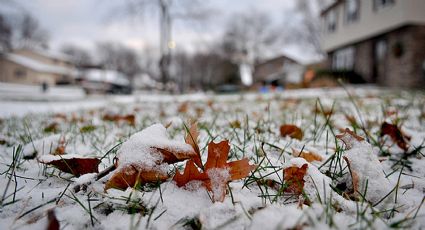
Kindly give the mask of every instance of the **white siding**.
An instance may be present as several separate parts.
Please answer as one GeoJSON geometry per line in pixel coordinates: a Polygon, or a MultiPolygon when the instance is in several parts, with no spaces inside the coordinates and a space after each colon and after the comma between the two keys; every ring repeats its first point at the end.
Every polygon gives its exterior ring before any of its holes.
{"type": "MultiPolygon", "coordinates": [[[[395,0],[394,5],[382,9],[376,10],[374,9],[372,0],[360,0],[360,9],[358,21],[347,24],[345,20],[345,12],[344,8],[345,2],[340,3],[331,10],[337,11],[337,24],[335,32],[330,32],[323,30],[323,37],[322,46],[324,50],[328,52],[340,47],[348,45],[352,43],[361,41],[370,37],[376,36],[380,34],[403,25],[414,23],[417,24],[425,24],[425,0],[395,0]]],[[[326,18],[326,14],[322,16],[326,18]]],[[[328,26],[324,24],[323,27],[328,26]]]]}

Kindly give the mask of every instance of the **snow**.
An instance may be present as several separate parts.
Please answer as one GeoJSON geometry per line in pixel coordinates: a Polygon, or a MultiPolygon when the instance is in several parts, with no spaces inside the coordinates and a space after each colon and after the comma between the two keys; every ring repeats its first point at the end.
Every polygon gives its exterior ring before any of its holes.
{"type": "Polygon", "coordinates": [[[126,86],[130,84],[129,80],[121,73],[118,72],[113,70],[92,69],[88,69],[81,73],[85,80],[89,81],[102,82],[110,83],[123,86],[126,86]]]}
{"type": "MultiPolygon", "coordinates": [[[[362,194],[367,200],[375,204],[379,201],[392,190],[392,188],[387,178],[385,177],[384,170],[377,156],[377,153],[370,144],[365,141],[359,141],[352,137],[346,134],[347,138],[346,137],[344,141],[349,149],[346,151],[344,155],[348,160],[350,168],[353,174],[355,173],[358,177],[359,182],[358,187],[358,192],[362,194]]],[[[387,201],[391,200],[393,197],[388,195],[387,201]]]]}
{"type": "Polygon", "coordinates": [[[47,73],[75,76],[76,74],[75,70],[68,68],[57,66],[46,64],[31,58],[24,56],[16,54],[10,53],[6,54],[5,53],[5,58],[10,61],[15,63],[26,67],[36,71],[47,73]]]}
{"type": "Polygon", "coordinates": [[[46,154],[50,154],[54,152],[57,148],[59,144],[61,136],[60,134],[56,134],[37,140],[35,140],[23,146],[23,150],[22,152],[24,157],[30,157],[38,155],[39,156],[46,154]]]}

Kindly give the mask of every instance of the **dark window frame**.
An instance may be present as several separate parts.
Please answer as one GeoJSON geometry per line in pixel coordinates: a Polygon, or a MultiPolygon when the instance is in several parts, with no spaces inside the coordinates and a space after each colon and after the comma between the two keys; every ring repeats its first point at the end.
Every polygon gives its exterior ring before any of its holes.
{"type": "Polygon", "coordinates": [[[361,5],[360,0],[347,0],[346,2],[345,0],[344,11],[344,20],[346,24],[350,24],[355,22],[359,20],[360,16],[360,11],[361,5]],[[347,2],[352,1],[356,3],[356,12],[355,12],[352,14],[350,14],[348,6],[349,3],[347,2]]]}
{"type": "Polygon", "coordinates": [[[380,10],[383,9],[390,7],[396,4],[396,0],[373,0],[373,8],[375,12],[380,10]]]}

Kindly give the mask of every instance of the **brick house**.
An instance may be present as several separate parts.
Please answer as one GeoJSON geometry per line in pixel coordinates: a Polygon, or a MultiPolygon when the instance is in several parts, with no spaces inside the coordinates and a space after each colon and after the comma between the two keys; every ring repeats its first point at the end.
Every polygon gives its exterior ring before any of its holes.
{"type": "Polygon", "coordinates": [[[425,0],[338,0],[321,12],[323,33],[322,47],[328,55],[327,66],[335,70],[352,70],[361,76],[368,82],[391,87],[425,87],[425,0]]]}
{"type": "Polygon", "coordinates": [[[45,83],[49,85],[64,84],[70,84],[75,83],[75,79],[77,75],[75,67],[69,59],[64,55],[41,50],[27,49],[20,49],[9,53],[0,54],[0,82],[5,82],[23,84],[30,84],[39,85],[45,83]]]}

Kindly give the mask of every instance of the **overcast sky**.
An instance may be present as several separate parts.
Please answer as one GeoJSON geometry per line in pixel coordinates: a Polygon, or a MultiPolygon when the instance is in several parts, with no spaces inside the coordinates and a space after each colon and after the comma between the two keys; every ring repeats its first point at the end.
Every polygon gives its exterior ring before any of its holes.
{"type": "MultiPolygon", "coordinates": [[[[118,0],[12,0],[22,8],[31,13],[50,34],[50,47],[55,50],[67,43],[75,44],[90,49],[95,48],[94,43],[102,41],[118,41],[140,51],[147,46],[158,46],[158,16],[150,13],[146,14],[143,19],[139,17],[127,18],[122,15],[122,8],[126,1],[118,0]]],[[[213,9],[213,14],[209,21],[208,25],[202,24],[190,24],[178,22],[174,24],[173,36],[178,48],[194,50],[207,43],[219,38],[223,31],[225,22],[235,13],[248,12],[253,10],[264,11],[274,19],[273,23],[280,24],[285,13],[294,7],[294,0],[204,0],[209,8],[213,9]]]]}

